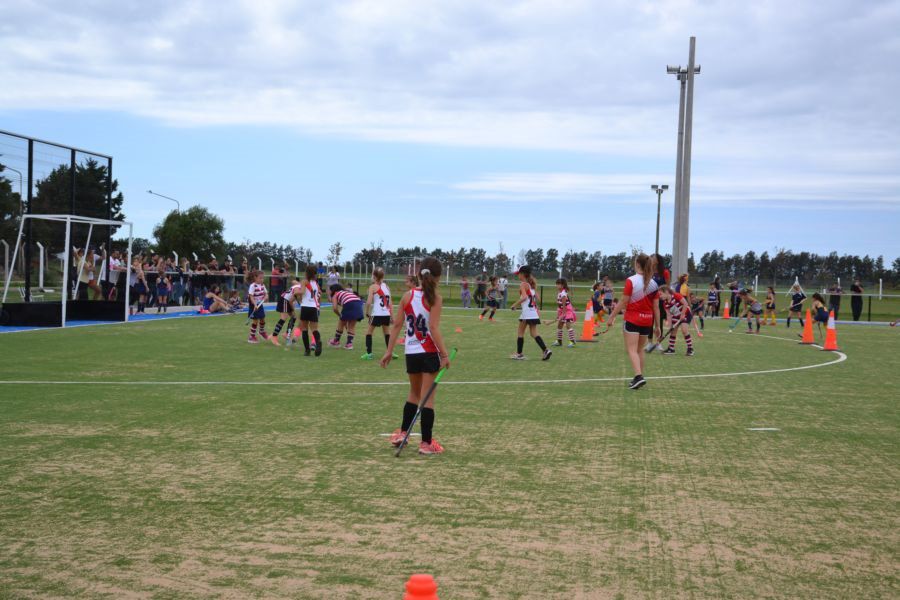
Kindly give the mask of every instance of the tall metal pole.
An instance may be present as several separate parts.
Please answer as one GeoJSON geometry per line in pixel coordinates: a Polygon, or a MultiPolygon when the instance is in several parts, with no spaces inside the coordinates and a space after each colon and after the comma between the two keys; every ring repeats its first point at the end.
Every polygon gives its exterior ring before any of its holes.
{"type": "MultiPolygon", "coordinates": [[[[32,223],[29,218],[25,231],[25,245],[24,249],[25,263],[24,275],[25,279],[24,283],[25,289],[25,302],[31,302],[31,275],[30,271],[31,259],[32,223]]],[[[34,140],[28,139],[28,168],[27,166],[29,184],[27,214],[33,213],[33,183],[34,155],[34,140]]],[[[17,243],[21,240],[21,235],[17,243]]],[[[12,268],[16,268],[13,263],[12,268]]]]}
{"type": "Polygon", "coordinates": [[[690,42],[689,59],[687,71],[687,95],[685,107],[685,118],[684,151],[682,162],[683,171],[682,176],[681,191],[682,195],[680,208],[682,229],[680,239],[678,273],[688,273],[688,267],[690,189],[691,169],[692,125],[693,99],[695,68],[695,56],[696,38],[691,35],[690,42]]]}
{"type": "Polygon", "coordinates": [[[673,258],[672,271],[676,273],[680,274],[676,267],[678,259],[678,251],[681,234],[681,215],[679,209],[681,205],[683,180],[682,176],[683,172],[683,158],[685,115],[686,82],[682,74],[683,69],[679,69],[678,78],[680,85],[679,116],[678,121],[676,164],[675,197],[674,202],[673,227],[673,258]]]}

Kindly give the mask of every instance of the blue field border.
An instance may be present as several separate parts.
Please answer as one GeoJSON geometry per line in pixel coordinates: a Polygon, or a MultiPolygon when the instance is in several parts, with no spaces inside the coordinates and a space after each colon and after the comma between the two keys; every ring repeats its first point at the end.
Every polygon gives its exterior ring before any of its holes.
{"type": "MultiPolygon", "coordinates": [[[[137,323],[176,319],[193,318],[221,317],[233,315],[241,315],[246,316],[248,312],[247,308],[232,313],[228,312],[223,313],[201,314],[197,310],[192,310],[169,313],[159,313],[131,315],[127,323],[137,323]]],[[[125,321],[85,320],[73,320],[68,322],[66,328],[98,326],[103,325],[126,324],[125,321]]],[[[42,330],[54,330],[63,329],[60,327],[24,326],[0,326],[0,334],[42,330]]],[[[267,303],[263,305],[266,310],[274,310],[277,303],[267,303]]],[[[321,304],[321,308],[327,308],[332,307],[330,303],[321,304]]]]}

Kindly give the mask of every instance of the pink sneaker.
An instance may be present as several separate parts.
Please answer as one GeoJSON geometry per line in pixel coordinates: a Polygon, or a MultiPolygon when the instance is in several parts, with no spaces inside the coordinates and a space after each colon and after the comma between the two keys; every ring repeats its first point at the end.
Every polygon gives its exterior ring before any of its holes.
{"type": "Polygon", "coordinates": [[[428,455],[439,454],[444,452],[444,448],[438,443],[436,439],[432,439],[431,443],[420,442],[419,449],[419,455],[428,455]]]}
{"type": "Polygon", "coordinates": [[[281,345],[278,339],[278,336],[274,335],[270,335],[272,336],[267,336],[268,341],[270,341],[273,345],[277,346],[277,347],[281,345]]]}
{"type": "Polygon", "coordinates": [[[398,428],[391,434],[390,439],[390,444],[395,447],[398,447],[402,442],[406,434],[405,432],[398,428]]]}
{"type": "Polygon", "coordinates": [[[349,342],[344,345],[344,349],[347,350],[352,350],[353,348],[354,347],[352,342],[349,342]]]}
{"type": "Polygon", "coordinates": [[[257,344],[259,343],[257,337],[252,335],[248,337],[248,343],[253,344],[257,344]]]}
{"type": "Polygon", "coordinates": [[[340,346],[340,342],[333,339],[330,339],[328,342],[329,345],[333,347],[338,347],[340,346]]]}
{"type": "Polygon", "coordinates": [[[266,332],[260,332],[260,336],[265,340],[269,340],[270,338],[269,334],[266,332]]]}

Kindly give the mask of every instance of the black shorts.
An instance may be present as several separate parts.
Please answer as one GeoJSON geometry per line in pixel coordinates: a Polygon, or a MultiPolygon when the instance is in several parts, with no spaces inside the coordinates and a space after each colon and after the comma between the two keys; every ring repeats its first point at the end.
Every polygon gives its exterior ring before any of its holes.
{"type": "Polygon", "coordinates": [[[499,307],[499,302],[496,300],[488,299],[486,303],[486,306],[490,308],[498,309],[499,307]]]}
{"type": "Polygon", "coordinates": [[[304,306],[300,308],[300,320],[303,321],[318,323],[319,319],[319,310],[313,307],[308,306],[304,306]]]}
{"type": "Polygon", "coordinates": [[[541,325],[541,320],[539,319],[519,319],[520,323],[524,323],[527,325],[541,325]]]}
{"type": "Polygon", "coordinates": [[[438,353],[418,353],[414,354],[406,354],[406,365],[408,374],[433,373],[440,370],[440,358],[438,353]]]}
{"type": "Polygon", "coordinates": [[[749,309],[748,312],[750,315],[759,316],[763,313],[762,309],[757,310],[749,309]]]}
{"type": "Polygon", "coordinates": [[[768,310],[775,310],[776,308],[775,302],[770,304],[768,302],[765,307],[767,311],[768,310]]]}
{"type": "Polygon", "coordinates": [[[283,313],[293,313],[293,301],[284,299],[283,296],[279,295],[277,301],[276,312],[283,313]]]}
{"type": "Polygon", "coordinates": [[[644,336],[651,337],[653,330],[652,325],[644,326],[637,325],[627,321],[625,321],[623,329],[627,333],[632,334],[636,334],[644,336]]]}
{"type": "Polygon", "coordinates": [[[604,299],[603,300],[603,306],[607,307],[611,307],[613,304],[613,300],[611,299],[606,298],[604,299]]]}
{"type": "Polygon", "coordinates": [[[386,315],[380,316],[372,316],[370,319],[370,325],[375,327],[382,326],[390,326],[391,322],[391,317],[386,315]]]}

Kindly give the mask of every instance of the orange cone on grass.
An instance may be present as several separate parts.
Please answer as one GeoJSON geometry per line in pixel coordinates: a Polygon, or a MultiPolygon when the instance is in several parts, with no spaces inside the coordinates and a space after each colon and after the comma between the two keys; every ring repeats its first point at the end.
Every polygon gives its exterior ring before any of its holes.
{"type": "Polygon", "coordinates": [[[594,333],[595,334],[592,304],[589,300],[586,307],[581,339],[581,341],[593,341],[594,333]]]}
{"type": "Polygon", "coordinates": [[[809,345],[814,344],[813,323],[810,309],[807,309],[802,338],[800,343],[805,345],[809,345]]]}
{"type": "Polygon", "coordinates": [[[724,307],[723,319],[729,319],[731,318],[730,311],[730,306],[729,301],[726,301],[724,307]]]}
{"type": "Polygon", "coordinates": [[[825,343],[822,350],[827,351],[838,351],[835,318],[834,312],[832,309],[829,313],[829,318],[827,324],[825,343]]]}
{"type": "Polygon", "coordinates": [[[413,574],[405,585],[406,592],[402,600],[439,600],[436,592],[438,587],[434,579],[431,575],[423,574],[413,574]]]}

